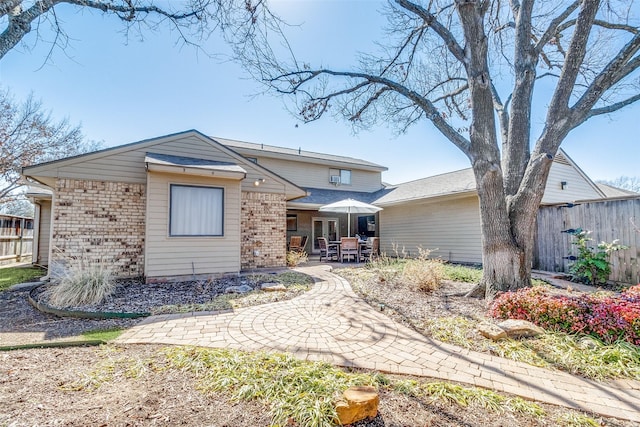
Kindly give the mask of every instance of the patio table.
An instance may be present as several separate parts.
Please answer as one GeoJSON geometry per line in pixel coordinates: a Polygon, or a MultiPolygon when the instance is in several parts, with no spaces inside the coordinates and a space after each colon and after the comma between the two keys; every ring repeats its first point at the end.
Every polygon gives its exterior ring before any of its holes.
{"type": "MultiPolygon", "coordinates": [[[[342,241],[340,240],[336,240],[334,241],[328,241],[328,245],[332,246],[334,245],[337,247],[338,251],[338,259],[340,259],[341,255],[341,247],[342,241]]],[[[358,263],[360,259],[360,255],[362,248],[366,247],[367,241],[365,240],[358,240],[358,263]]]]}

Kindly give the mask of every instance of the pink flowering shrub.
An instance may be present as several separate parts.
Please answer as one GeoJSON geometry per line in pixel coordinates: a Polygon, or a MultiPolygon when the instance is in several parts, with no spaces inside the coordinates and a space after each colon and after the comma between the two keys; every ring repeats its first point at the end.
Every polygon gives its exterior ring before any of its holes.
{"type": "Polygon", "coordinates": [[[575,296],[553,295],[540,287],[522,289],[515,292],[509,292],[499,295],[493,302],[489,310],[489,315],[495,318],[502,319],[508,318],[526,320],[546,329],[561,332],[586,334],[594,336],[607,343],[612,343],[619,340],[624,340],[636,345],[640,345],[640,285],[630,288],[618,296],[597,296],[585,294],[575,296]]]}

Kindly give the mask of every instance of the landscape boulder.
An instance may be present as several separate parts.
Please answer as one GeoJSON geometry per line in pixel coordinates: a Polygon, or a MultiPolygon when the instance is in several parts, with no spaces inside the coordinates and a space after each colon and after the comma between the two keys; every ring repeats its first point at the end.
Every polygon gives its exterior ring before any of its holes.
{"type": "Polygon", "coordinates": [[[494,341],[497,341],[501,339],[507,338],[507,332],[500,327],[492,323],[487,322],[483,322],[478,325],[477,329],[479,333],[485,337],[494,341]]]}
{"type": "Polygon", "coordinates": [[[379,397],[377,389],[371,386],[359,386],[355,387],[351,387],[343,392],[343,400],[337,403],[336,408],[340,424],[345,425],[351,424],[369,418],[374,418],[377,416],[379,401],[379,397]]]}
{"type": "Polygon", "coordinates": [[[253,290],[254,289],[250,286],[246,285],[241,285],[237,286],[230,286],[226,288],[224,292],[227,293],[236,293],[240,294],[249,292],[253,290]]]}
{"type": "Polygon", "coordinates": [[[525,320],[513,319],[508,319],[498,324],[499,327],[503,329],[506,333],[508,337],[513,338],[534,337],[543,334],[545,330],[530,322],[525,320]]]}
{"type": "Polygon", "coordinates": [[[286,291],[287,289],[283,284],[273,283],[275,282],[270,282],[268,283],[263,283],[261,286],[261,290],[269,292],[282,291],[286,291]]]}

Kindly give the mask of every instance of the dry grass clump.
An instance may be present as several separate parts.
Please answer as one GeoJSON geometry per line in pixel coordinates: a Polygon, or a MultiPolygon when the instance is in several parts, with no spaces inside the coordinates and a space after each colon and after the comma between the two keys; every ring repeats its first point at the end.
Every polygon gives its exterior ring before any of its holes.
{"type": "Polygon", "coordinates": [[[432,260],[415,259],[417,260],[408,260],[402,272],[402,280],[407,284],[414,287],[419,290],[425,292],[429,292],[439,288],[442,282],[443,274],[443,270],[442,263],[432,260]]]}
{"type": "Polygon", "coordinates": [[[439,288],[442,282],[444,275],[444,269],[441,261],[432,259],[428,259],[431,251],[420,248],[418,258],[407,260],[402,272],[402,281],[407,285],[415,287],[415,289],[425,292],[430,292],[439,288]]]}
{"type": "Polygon", "coordinates": [[[286,262],[288,267],[295,267],[308,261],[308,254],[304,251],[287,251],[286,256],[286,262]]]}
{"type": "Polygon", "coordinates": [[[80,263],[70,268],[66,269],[58,284],[52,287],[48,293],[49,302],[55,306],[62,307],[70,307],[84,305],[100,304],[106,298],[113,293],[116,287],[112,270],[105,262],[89,263],[82,261],[80,263]]]}

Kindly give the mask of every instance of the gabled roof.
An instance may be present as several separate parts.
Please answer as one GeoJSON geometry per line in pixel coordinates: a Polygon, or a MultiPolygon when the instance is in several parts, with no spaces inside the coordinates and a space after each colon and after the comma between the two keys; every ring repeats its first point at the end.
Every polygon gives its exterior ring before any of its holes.
{"type": "Polygon", "coordinates": [[[351,157],[308,151],[300,149],[294,149],[263,144],[259,144],[216,137],[212,137],[217,141],[240,152],[245,155],[251,155],[275,158],[301,160],[312,163],[347,165],[356,166],[361,169],[378,171],[382,172],[388,170],[388,168],[375,163],[360,159],[351,157]]]}
{"type": "Polygon", "coordinates": [[[562,148],[559,148],[554,159],[555,162],[568,164],[573,167],[590,186],[602,197],[606,197],[605,193],[596,184],[568,155],[562,148]]]}
{"type": "MultiPolygon", "coordinates": [[[[22,174],[37,180],[39,176],[57,176],[51,175],[56,168],[81,164],[86,161],[103,158],[122,153],[127,153],[134,150],[138,151],[145,148],[182,138],[194,137],[224,153],[236,161],[238,166],[242,165],[248,169],[255,170],[284,185],[287,190],[287,196],[291,199],[301,197],[306,194],[300,187],[261,165],[249,161],[243,156],[232,149],[194,129],[135,142],[92,152],[34,165],[23,168],[22,174]]],[[[173,162],[193,162],[193,158],[181,161],[179,156],[171,156],[173,162]]]]}
{"type": "Polygon", "coordinates": [[[376,193],[376,197],[371,203],[382,206],[441,196],[447,196],[461,194],[475,193],[476,189],[476,184],[472,168],[468,168],[462,170],[441,174],[400,184],[383,189],[376,193]]]}
{"type": "MultiPolygon", "coordinates": [[[[391,186],[377,193],[377,197],[369,202],[381,206],[389,205],[437,197],[460,195],[476,193],[476,184],[474,174],[472,168],[467,168],[462,170],[446,173],[391,186]]],[[[559,149],[554,159],[555,162],[573,167],[582,178],[599,194],[603,197],[605,197],[603,190],[596,185],[577,165],[567,154],[564,150],[559,149]]]]}
{"type": "Polygon", "coordinates": [[[599,189],[604,193],[607,198],[613,198],[633,196],[640,196],[640,193],[620,188],[606,184],[602,183],[596,183],[599,189]]]}

